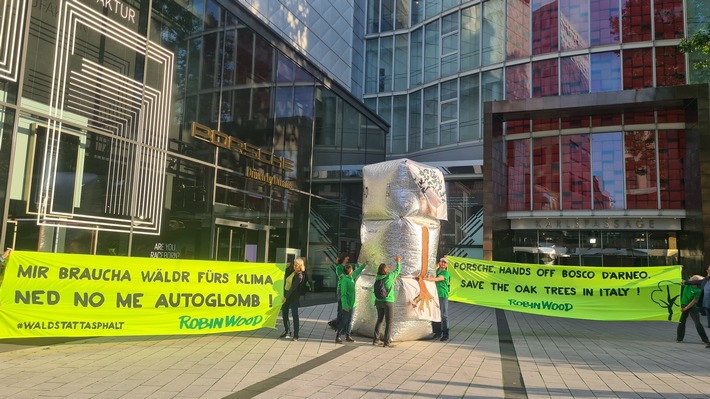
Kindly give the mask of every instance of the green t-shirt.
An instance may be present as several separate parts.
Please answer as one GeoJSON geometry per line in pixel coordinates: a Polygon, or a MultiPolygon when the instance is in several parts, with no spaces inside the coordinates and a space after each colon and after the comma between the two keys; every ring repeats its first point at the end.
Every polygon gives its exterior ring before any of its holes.
{"type": "Polygon", "coordinates": [[[681,302],[681,307],[687,306],[695,297],[696,303],[694,306],[698,304],[698,301],[700,297],[701,289],[694,285],[685,285],[682,291],[681,302]]]}
{"type": "Polygon", "coordinates": [[[436,281],[437,295],[441,298],[448,298],[450,289],[450,275],[448,270],[436,270],[436,277],[442,276],[445,278],[440,281],[436,281]]]}

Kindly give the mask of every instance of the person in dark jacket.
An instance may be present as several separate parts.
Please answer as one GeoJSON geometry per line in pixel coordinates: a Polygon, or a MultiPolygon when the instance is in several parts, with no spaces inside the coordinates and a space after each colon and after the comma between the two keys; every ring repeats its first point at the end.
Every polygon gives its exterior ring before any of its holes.
{"type": "MultiPolygon", "coordinates": [[[[681,293],[681,309],[682,313],[677,328],[677,342],[682,342],[685,335],[685,329],[687,318],[691,317],[695,325],[697,331],[701,339],[706,345],[706,347],[710,348],[710,342],[699,319],[699,303],[698,303],[701,291],[701,289],[695,285],[690,284],[686,284],[681,293]]],[[[703,277],[698,275],[694,275],[688,280],[691,282],[703,281],[703,277]]]]}
{"type": "Polygon", "coordinates": [[[305,266],[302,257],[294,260],[293,273],[286,277],[284,287],[284,297],[282,303],[282,319],[284,324],[285,332],[279,337],[284,338],[290,338],[294,341],[299,341],[299,320],[298,309],[300,305],[299,300],[299,286],[305,282],[305,266]],[[289,314],[289,308],[293,319],[293,335],[291,335],[290,325],[288,316],[289,314]]]}
{"type": "Polygon", "coordinates": [[[396,267],[395,271],[389,272],[385,263],[379,264],[378,272],[375,281],[385,279],[384,285],[388,292],[387,297],[380,299],[375,297],[375,304],[378,316],[374,332],[373,345],[381,345],[385,347],[393,347],[391,340],[391,329],[393,321],[395,296],[394,287],[394,280],[399,276],[401,269],[400,263],[403,258],[400,256],[395,257],[396,267]],[[386,324],[383,340],[380,339],[380,329],[384,318],[386,324]]]}

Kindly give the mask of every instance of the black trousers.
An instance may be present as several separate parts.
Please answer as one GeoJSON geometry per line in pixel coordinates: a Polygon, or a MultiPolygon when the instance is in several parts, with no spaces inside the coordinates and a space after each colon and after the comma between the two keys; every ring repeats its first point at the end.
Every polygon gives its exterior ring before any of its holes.
{"type": "Polygon", "coordinates": [[[699,315],[699,311],[696,305],[684,312],[682,312],[677,329],[677,340],[680,341],[684,340],[686,322],[688,317],[691,317],[695,325],[697,331],[701,339],[705,343],[709,343],[708,337],[700,321],[699,315]]]}

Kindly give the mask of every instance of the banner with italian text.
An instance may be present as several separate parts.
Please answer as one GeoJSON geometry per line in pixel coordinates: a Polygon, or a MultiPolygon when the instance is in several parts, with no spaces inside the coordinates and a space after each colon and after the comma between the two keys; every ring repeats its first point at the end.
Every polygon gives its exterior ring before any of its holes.
{"type": "Polygon", "coordinates": [[[448,256],[451,288],[450,300],[489,307],[541,315],[593,320],[661,320],[678,321],[680,314],[681,266],[641,267],[607,267],[555,266],[501,262],[462,258],[448,256]]]}
{"type": "Polygon", "coordinates": [[[61,254],[14,251],[8,259],[0,287],[0,338],[49,336],[56,337],[202,334],[252,330],[264,327],[274,328],[282,302],[285,264],[211,261],[61,254]]]}

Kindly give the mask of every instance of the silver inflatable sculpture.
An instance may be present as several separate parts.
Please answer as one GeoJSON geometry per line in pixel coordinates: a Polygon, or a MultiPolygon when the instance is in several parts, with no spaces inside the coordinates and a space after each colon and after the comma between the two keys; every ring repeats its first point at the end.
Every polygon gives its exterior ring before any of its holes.
{"type": "Polygon", "coordinates": [[[356,283],[356,307],[353,316],[353,331],[360,335],[372,337],[377,317],[377,312],[374,303],[373,285],[378,265],[384,262],[394,269],[394,257],[402,256],[400,278],[395,280],[395,306],[392,339],[400,341],[421,339],[431,335],[431,321],[441,321],[435,284],[417,279],[435,271],[437,247],[440,229],[440,219],[447,220],[447,208],[444,178],[440,170],[405,159],[401,159],[365,166],[363,170],[363,219],[361,227],[361,239],[362,245],[359,262],[369,261],[368,265],[356,283]]]}

